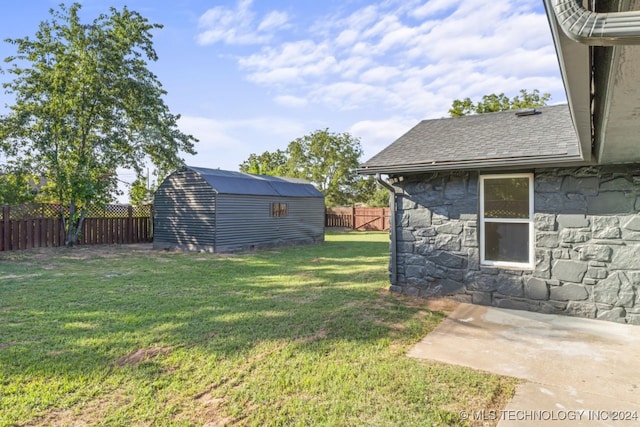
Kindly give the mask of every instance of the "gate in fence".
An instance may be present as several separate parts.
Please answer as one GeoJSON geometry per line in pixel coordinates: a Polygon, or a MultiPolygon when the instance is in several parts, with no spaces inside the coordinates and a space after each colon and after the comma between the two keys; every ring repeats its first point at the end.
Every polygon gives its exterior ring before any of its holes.
{"type": "Polygon", "coordinates": [[[326,209],[326,227],[335,227],[348,228],[356,230],[381,231],[389,230],[389,215],[390,209],[381,207],[333,207],[326,209]]]}

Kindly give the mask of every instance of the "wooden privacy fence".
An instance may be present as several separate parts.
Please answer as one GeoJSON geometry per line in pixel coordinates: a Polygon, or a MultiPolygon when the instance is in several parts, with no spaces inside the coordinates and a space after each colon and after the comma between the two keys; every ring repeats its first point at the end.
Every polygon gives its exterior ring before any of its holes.
{"type": "MultiPolygon", "coordinates": [[[[32,204],[16,206],[2,206],[2,221],[0,225],[0,251],[6,251],[19,250],[42,247],[54,247],[64,245],[64,234],[63,223],[60,217],[62,206],[54,204],[32,204]]],[[[78,244],[84,245],[101,244],[122,244],[151,242],[153,233],[152,220],[154,208],[150,205],[141,206],[119,205],[108,205],[104,207],[91,209],[84,221],[78,244]]]]}
{"type": "Polygon", "coordinates": [[[326,209],[326,218],[325,223],[326,227],[337,227],[350,228],[356,230],[370,230],[383,231],[389,229],[389,215],[390,209],[381,207],[333,207],[326,209]]]}

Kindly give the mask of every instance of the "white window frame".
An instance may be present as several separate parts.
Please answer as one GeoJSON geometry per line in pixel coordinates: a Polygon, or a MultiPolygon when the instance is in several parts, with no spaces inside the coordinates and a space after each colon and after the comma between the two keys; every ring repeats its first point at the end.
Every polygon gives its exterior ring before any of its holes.
{"type": "Polygon", "coordinates": [[[515,174],[494,174],[480,175],[480,228],[479,232],[480,238],[480,261],[481,265],[501,267],[519,268],[526,269],[533,269],[535,264],[535,257],[534,208],[534,173],[517,173],[515,174]],[[496,179],[503,179],[506,178],[529,178],[529,219],[511,218],[484,218],[484,196],[485,180],[496,179]],[[529,246],[528,251],[529,255],[529,259],[527,263],[519,262],[499,261],[489,260],[485,259],[485,223],[492,223],[507,223],[528,224],[529,230],[529,246]]]}

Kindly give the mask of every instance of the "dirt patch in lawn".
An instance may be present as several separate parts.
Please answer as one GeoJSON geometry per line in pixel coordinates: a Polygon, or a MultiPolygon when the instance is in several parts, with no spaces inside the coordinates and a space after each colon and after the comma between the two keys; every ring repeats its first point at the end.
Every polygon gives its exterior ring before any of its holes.
{"type": "Polygon", "coordinates": [[[94,258],[101,258],[110,259],[134,253],[148,253],[154,251],[153,247],[151,243],[140,243],[138,244],[116,244],[86,245],[76,246],[71,248],[63,247],[58,247],[36,248],[19,251],[14,251],[0,252],[0,259],[9,260],[23,260],[27,259],[33,261],[46,261],[52,258],[62,258],[78,260],[86,260],[94,258]]]}
{"type": "Polygon", "coordinates": [[[118,366],[135,366],[145,361],[150,360],[160,355],[168,354],[171,350],[171,347],[152,347],[150,348],[139,349],[130,353],[119,358],[115,363],[118,366]]]}
{"type": "Polygon", "coordinates": [[[294,343],[299,344],[307,344],[327,338],[327,331],[324,329],[320,329],[319,331],[312,335],[311,336],[301,337],[295,340],[294,339],[294,343]]]}
{"type": "Polygon", "coordinates": [[[98,398],[83,404],[80,404],[67,409],[57,410],[51,410],[44,415],[25,424],[25,426],[48,426],[63,427],[72,426],[76,427],[94,425],[100,424],[107,414],[111,413],[117,408],[126,404],[128,400],[122,395],[118,393],[112,393],[98,398]]]}
{"type": "Polygon", "coordinates": [[[220,427],[229,425],[233,421],[233,417],[224,417],[221,415],[224,399],[213,397],[210,393],[206,393],[197,397],[196,400],[201,408],[199,412],[202,420],[204,422],[203,427],[220,427]]]}
{"type": "Polygon", "coordinates": [[[16,343],[12,342],[7,342],[5,343],[0,343],[0,350],[11,347],[16,345],[16,343]]]}
{"type": "Polygon", "coordinates": [[[460,303],[456,301],[450,299],[444,298],[430,298],[426,300],[426,306],[429,310],[434,311],[439,311],[447,315],[454,311],[458,307],[460,303]]]}
{"type": "Polygon", "coordinates": [[[391,292],[388,288],[383,288],[379,290],[378,295],[382,303],[387,298],[391,297],[402,301],[404,305],[412,307],[425,308],[431,311],[441,312],[446,315],[447,315],[454,311],[458,306],[460,302],[445,297],[439,298],[428,298],[404,295],[391,292]]]}

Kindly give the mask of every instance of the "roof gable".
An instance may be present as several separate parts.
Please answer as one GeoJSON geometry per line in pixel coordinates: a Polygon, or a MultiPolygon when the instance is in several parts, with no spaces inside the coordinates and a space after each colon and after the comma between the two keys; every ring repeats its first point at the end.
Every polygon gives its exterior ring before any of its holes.
{"type": "Polygon", "coordinates": [[[572,119],[567,104],[537,108],[535,114],[516,115],[514,111],[480,114],[455,118],[448,118],[424,120],[361,166],[359,173],[388,173],[471,167],[475,168],[499,165],[534,164],[581,160],[580,149],[572,119]]]}
{"type": "Polygon", "coordinates": [[[266,196],[295,197],[324,197],[322,193],[316,189],[313,185],[306,181],[301,179],[279,177],[263,175],[254,175],[241,172],[229,171],[188,166],[184,167],[198,174],[219,194],[259,195],[266,196]]]}

